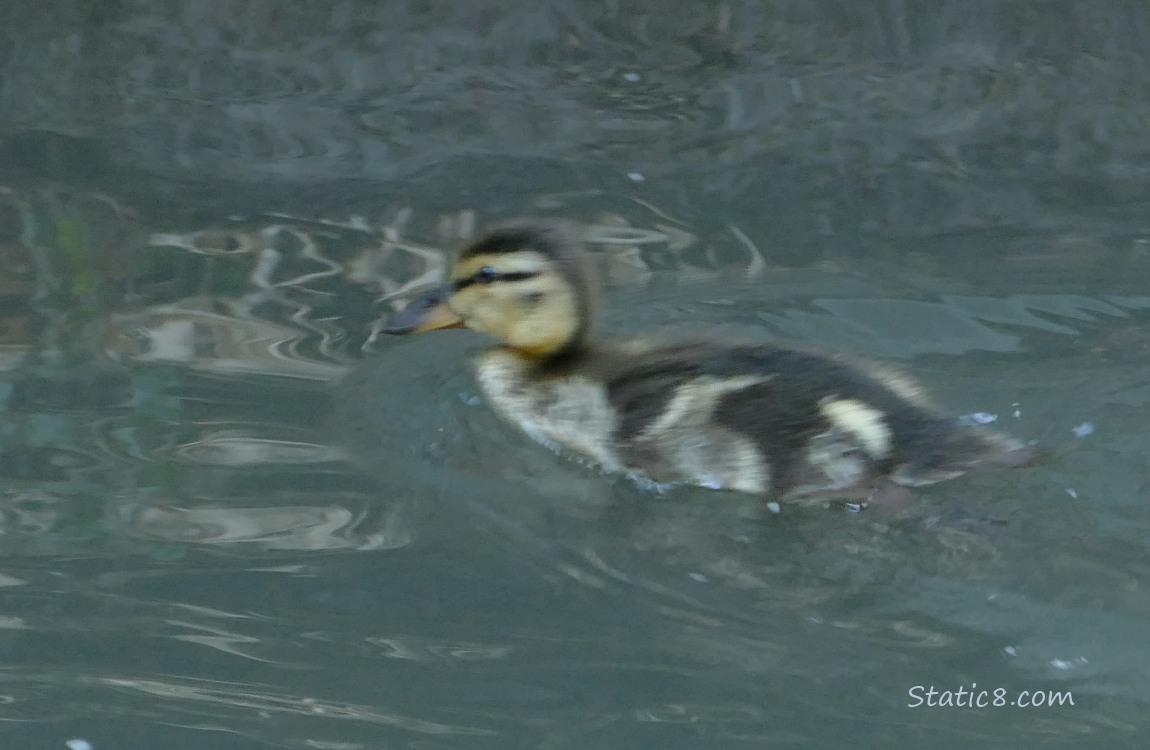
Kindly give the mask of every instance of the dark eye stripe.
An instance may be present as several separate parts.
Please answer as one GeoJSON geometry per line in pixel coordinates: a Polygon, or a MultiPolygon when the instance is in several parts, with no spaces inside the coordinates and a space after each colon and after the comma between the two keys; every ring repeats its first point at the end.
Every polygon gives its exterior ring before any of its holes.
{"type": "Polygon", "coordinates": [[[489,267],[484,267],[471,276],[456,282],[456,290],[475,284],[489,284],[497,282],[511,282],[520,281],[536,277],[540,273],[532,271],[499,272],[489,267]]]}

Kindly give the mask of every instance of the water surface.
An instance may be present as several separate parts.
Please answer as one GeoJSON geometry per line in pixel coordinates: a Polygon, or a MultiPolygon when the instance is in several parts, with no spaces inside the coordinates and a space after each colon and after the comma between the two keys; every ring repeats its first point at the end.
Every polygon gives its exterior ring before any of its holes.
{"type": "MultiPolygon", "coordinates": [[[[1067,49],[1056,14],[1020,20],[943,9],[954,25],[883,5],[858,23],[789,8],[776,18],[748,3],[660,15],[637,6],[568,13],[557,5],[522,22],[543,44],[495,56],[490,17],[395,15],[421,32],[382,56],[383,21],[352,2],[330,17],[286,14],[278,27],[252,2],[246,16],[136,9],[81,20],[78,41],[44,49],[106,62],[124,109],[95,108],[61,126],[83,86],[33,101],[27,77],[6,78],[4,153],[12,154],[0,179],[0,567],[4,746],[59,747],[79,738],[105,748],[385,748],[1138,747],[1150,692],[1146,406],[1150,395],[1150,248],[1139,146],[1139,21],[1116,14],[1067,49]],[[762,513],[753,498],[686,487],[660,494],[547,450],[505,427],[482,404],[468,362],[487,341],[466,331],[390,340],[378,328],[394,300],[443,278],[453,249],[486,223],[521,215],[563,217],[583,233],[604,277],[603,335],[652,330],[805,342],[868,356],[912,373],[955,415],[969,414],[1050,449],[1052,460],[1034,469],[969,477],[924,489],[901,514],[824,508],[762,513]],[[313,23],[312,66],[268,50],[313,23]],[[144,43],[158,36],[179,41],[194,81],[174,82],[164,49],[144,43]],[[914,705],[933,687],[943,704],[984,689],[1007,706],[914,705]],[[245,67],[204,68],[210,49],[252,50],[245,67]],[[1055,706],[1016,706],[1023,693],[1060,696],[1055,706]],[[1050,132],[1043,123],[1057,97],[1072,101],[1050,132]],[[90,46],[127,33],[140,47],[90,46]],[[149,128],[182,121],[172,142],[149,128]]],[[[37,48],[15,43],[7,71],[32,71],[37,48]]]]}

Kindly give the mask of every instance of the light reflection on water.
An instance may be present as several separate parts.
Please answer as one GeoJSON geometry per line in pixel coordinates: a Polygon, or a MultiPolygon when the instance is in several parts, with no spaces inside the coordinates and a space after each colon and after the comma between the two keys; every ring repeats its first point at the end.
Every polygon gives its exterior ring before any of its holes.
{"type": "Polygon", "coordinates": [[[964,479],[925,491],[906,516],[797,509],[764,520],[747,498],[682,487],[661,496],[538,447],[500,424],[478,399],[467,361],[483,341],[467,333],[394,341],[372,336],[372,324],[395,297],[443,275],[447,248],[471,231],[476,218],[459,213],[422,225],[259,216],[181,234],[162,226],[135,234],[162,254],[151,285],[140,285],[104,319],[83,320],[84,336],[66,336],[81,312],[66,299],[28,304],[59,330],[49,340],[8,335],[3,428],[4,615],[0,646],[11,665],[0,686],[11,718],[108,734],[107,715],[134,725],[186,727],[289,747],[373,747],[385,742],[431,747],[824,746],[849,736],[862,747],[1013,739],[1017,746],[1133,733],[1144,709],[1150,658],[1140,637],[1150,603],[1142,593],[1147,515],[1143,472],[1149,343],[1141,329],[1150,302],[1127,277],[1084,284],[1012,270],[1015,256],[1002,256],[995,284],[984,283],[981,266],[947,273],[940,265],[893,269],[848,257],[813,268],[777,268],[752,227],[692,231],[631,202],[599,196],[595,213],[581,197],[570,214],[614,217],[581,221],[610,282],[604,329],[713,330],[763,340],[792,337],[902,361],[957,412],[995,412],[1006,430],[1052,447],[1058,458],[1032,471],[964,479]],[[953,689],[973,683],[1012,690],[1072,689],[1074,709],[1024,712],[911,711],[906,690],[920,683],[953,689]],[[1097,432],[1078,438],[1073,428],[1089,419],[1097,432]]]}

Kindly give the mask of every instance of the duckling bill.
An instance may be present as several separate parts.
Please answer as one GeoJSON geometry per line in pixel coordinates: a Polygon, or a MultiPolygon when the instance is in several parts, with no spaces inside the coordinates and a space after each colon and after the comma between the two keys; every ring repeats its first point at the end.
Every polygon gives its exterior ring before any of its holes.
{"type": "Polygon", "coordinates": [[[906,488],[930,484],[980,468],[1025,466],[1037,458],[1035,451],[1015,439],[958,423],[935,409],[912,381],[872,364],[797,347],[705,340],[596,342],[590,338],[594,288],[585,250],[554,223],[520,222],[498,226],[462,250],[449,282],[416,299],[387,322],[387,333],[406,334],[462,326],[496,337],[500,343],[482,353],[477,362],[477,379],[488,402],[503,418],[537,440],[582,454],[609,470],[637,473],[657,482],[681,482],[758,494],[770,501],[905,499],[906,488]]]}

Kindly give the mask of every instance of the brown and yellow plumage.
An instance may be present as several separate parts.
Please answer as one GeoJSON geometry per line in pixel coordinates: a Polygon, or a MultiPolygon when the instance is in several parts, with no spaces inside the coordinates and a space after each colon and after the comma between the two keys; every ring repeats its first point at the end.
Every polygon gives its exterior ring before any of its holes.
{"type": "Polygon", "coordinates": [[[760,494],[772,501],[823,498],[864,501],[902,487],[930,484],[981,467],[1026,465],[1036,457],[1034,450],[1011,438],[963,426],[934,409],[910,380],[871,364],[832,354],[775,345],[703,341],[598,343],[590,340],[594,287],[583,248],[556,225],[542,222],[518,222],[496,227],[463,250],[449,282],[416,300],[389,321],[389,333],[404,333],[463,326],[497,337],[502,343],[482,353],[477,364],[478,381],[490,404],[501,416],[538,440],[578,452],[611,470],[637,472],[657,482],[683,482],[760,494]]]}

